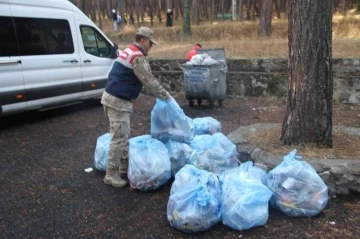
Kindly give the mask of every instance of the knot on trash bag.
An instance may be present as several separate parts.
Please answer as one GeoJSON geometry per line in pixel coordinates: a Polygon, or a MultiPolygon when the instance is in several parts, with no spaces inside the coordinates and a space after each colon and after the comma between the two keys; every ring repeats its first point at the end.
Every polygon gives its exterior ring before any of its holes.
{"type": "Polygon", "coordinates": [[[196,200],[200,206],[207,206],[209,203],[211,199],[211,195],[210,194],[206,189],[204,186],[201,186],[199,191],[198,191],[196,196],[196,200]]]}
{"type": "Polygon", "coordinates": [[[295,149],[291,151],[288,155],[284,156],[284,161],[291,162],[296,160],[294,159],[299,159],[302,157],[297,155],[296,156],[297,150],[295,149]]]}
{"type": "Polygon", "coordinates": [[[249,168],[253,166],[253,162],[252,161],[248,161],[246,162],[241,164],[240,166],[240,170],[244,172],[249,172],[249,168]]]}

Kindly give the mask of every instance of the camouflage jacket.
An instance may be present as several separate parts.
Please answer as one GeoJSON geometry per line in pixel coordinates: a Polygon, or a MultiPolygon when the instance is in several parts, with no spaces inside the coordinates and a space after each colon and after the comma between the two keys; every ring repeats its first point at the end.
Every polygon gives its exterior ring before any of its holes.
{"type": "MultiPolygon", "coordinates": [[[[157,79],[153,75],[151,71],[150,65],[146,56],[140,56],[136,57],[133,63],[133,71],[136,76],[141,82],[146,89],[147,89],[157,97],[164,100],[169,99],[170,95],[160,84],[157,79]]],[[[142,47],[142,46],[137,43],[133,43],[138,47],[146,54],[146,53],[142,47]]]]}

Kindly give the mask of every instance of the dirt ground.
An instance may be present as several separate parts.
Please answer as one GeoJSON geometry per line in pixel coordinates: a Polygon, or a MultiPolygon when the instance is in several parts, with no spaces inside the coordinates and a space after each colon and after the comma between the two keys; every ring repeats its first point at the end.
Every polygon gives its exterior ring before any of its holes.
{"type": "MultiPolygon", "coordinates": [[[[78,105],[41,112],[31,112],[7,117],[0,119],[0,238],[360,238],[360,195],[353,195],[331,198],[327,207],[322,213],[313,218],[290,218],[271,208],[267,225],[244,231],[235,231],[220,223],[206,232],[191,235],[183,233],[171,227],[166,218],[166,208],[172,180],[163,187],[153,192],[146,193],[130,190],[129,186],[118,190],[102,183],[104,173],[97,171],[86,173],[84,169],[92,166],[96,141],[97,137],[109,131],[99,100],[92,100],[78,105]]],[[[177,94],[175,98],[188,116],[193,118],[211,116],[222,122],[222,132],[226,134],[237,129],[241,125],[246,125],[264,122],[281,123],[286,104],[284,99],[270,98],[247,98],[235,97],[226,99],[223,108],[190,107],[182,94],[177,94]]],[[[132,119],[131,136],[150,134],[150,113],[155,103],[155,97],[142,95],[134,102],[134,113],[132,119]]],[[[342,125],[352,127],[360,127],[360,106],[334,104],[334,125],[342,125]]]]}

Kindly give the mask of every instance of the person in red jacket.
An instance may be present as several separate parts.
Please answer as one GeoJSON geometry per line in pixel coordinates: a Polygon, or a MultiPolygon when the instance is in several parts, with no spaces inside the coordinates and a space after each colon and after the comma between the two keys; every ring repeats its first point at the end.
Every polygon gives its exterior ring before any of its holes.
{"type": "Polygon", "coordinates": [[[197,43],[193,48],[193,49],[188,52],[186,59],[188,61],[190,61],[193,56],[196,55],[196,50],[201,48],[202,47],[201,44],[197,43]]]}

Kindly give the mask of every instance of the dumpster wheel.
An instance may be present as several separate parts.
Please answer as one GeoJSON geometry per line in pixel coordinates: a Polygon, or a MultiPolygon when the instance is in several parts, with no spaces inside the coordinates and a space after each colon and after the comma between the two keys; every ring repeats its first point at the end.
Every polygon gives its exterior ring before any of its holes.
{"type": "Polygon", "coordinates": [[[219,107],[223,107],[223,104],[224,100],[218,100],[218,105],[219,107]]]}
{"type": "Polygon", "coordinates": [[[190,107],[194,107],[194,101],[193,100],[189,100],[188,102],[190,107]]]}
{"type": "Polygon", "coordinates": [[[209,108],[214,109],[215,107],[214,101],[212,100],[207,101],[209,102],[209,108]]]}

